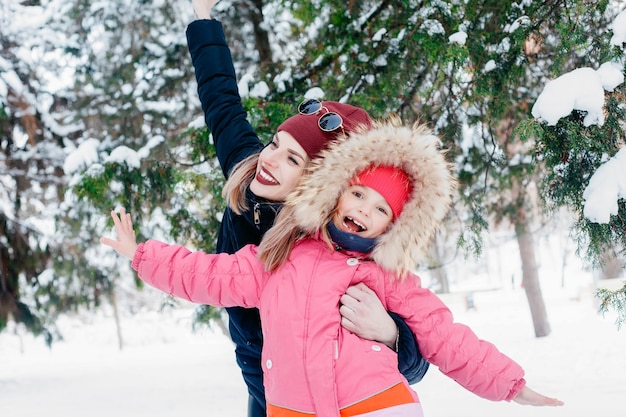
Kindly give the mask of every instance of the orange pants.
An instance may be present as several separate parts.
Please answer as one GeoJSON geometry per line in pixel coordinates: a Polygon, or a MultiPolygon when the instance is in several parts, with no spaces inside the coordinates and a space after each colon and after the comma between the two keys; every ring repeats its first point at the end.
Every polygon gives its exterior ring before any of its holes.
{"type": "MultiPolygon", "coordinates": [[[[350,417],[385,408],[403,404],[414,403],[415,401],[409,390],[404,384],[400,383],[387,390],[340,410],[341,417],[350,417]]],[[[267,413],[268,417],[315,417],[315,414],[295,411],[267,403],[267,413]]]]}

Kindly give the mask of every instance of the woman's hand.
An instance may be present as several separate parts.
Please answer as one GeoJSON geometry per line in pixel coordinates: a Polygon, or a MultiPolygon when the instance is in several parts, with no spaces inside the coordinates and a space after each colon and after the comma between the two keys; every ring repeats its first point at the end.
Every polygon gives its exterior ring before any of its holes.
{"type": "Polygon", "coordinates": [[[195,13],[199,19],[211,19],[211,15],[210,13],[212,9],[219,0],[192,0],[193,10],[194,8],[195,13]]]}
{"type": "Polygon", "coordinates": [[[526,386],[513,398],[514,402],[524,405],[541,406],[561,406],[565,403],[555,398],[547,397],[543,395],[538,393],[526,386]]]}
{"type": "Polygon", "coordinates": [[[341,298],[341,305],[339,310],[342,317],[341,322],[343,327],[360,337],[366,339],[380,342],[395,350],[398,333],[398,329],[394,321],[390,316],[382,304],[375,292],[362,283],[349,287],[341,298]]]}
{"type": "Polygon", "coordinates": [[[115,211],[110,212],[113,219],[118,240],[115,240],[103,237],[100,240],[101,243],[111,247],[117,251],[121,255],[126,257],[132,261],[138,246],[136,242],[135,232],[134,232],[130,214],[126,214],[124,208],[121,207],[119,217],[115,211]]]}

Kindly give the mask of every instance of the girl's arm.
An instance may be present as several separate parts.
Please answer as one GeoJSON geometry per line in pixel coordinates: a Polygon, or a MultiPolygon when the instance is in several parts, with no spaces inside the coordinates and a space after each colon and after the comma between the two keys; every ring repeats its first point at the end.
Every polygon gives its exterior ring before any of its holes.
{"type": "Polygon", "coordinates": [[[111,212],[118,239],[101,238],[102,243],[113,248],[121,255],[132,260],[132,266],[143,281],[156,288],[174,296],[193,302],[218,306],[228,306],[257,307],[265,274],[261,263],[256,256],[256,247],[249,245],[232,255],[224,254],[213,255],[198,251],[191,251],[181,246],[167,244],[152,240],[137,245],[130,216],[121,208],[119,218],[116,212],[111,212]]]}
{"type": "Polygon", "coordinates": [[[183,246],[171,245],[153,240],[149,240],[139,245],[131,265],[141,279],[148,284],[168,294],[196,303],[222,307],[238,306],[247,308],[258,307],[264,278],[263,267],[256,257],[256,247],[250,245],[243,248],[234,254],[209,254],[199,251],[191,251],[183,246]]]}
{"type": "Polygon", "coordinates": [[[428,362],[438,366],[441,372],[450,377],[470,391],[484,398],[496,401],[516,401],[523,404],[544,405],[562,405],[560,401],[536,393],[526,386],[522,367],[497,349],[493,344],[479,338],[468,326],[455,322],[451,312],[447,307],[435,294],[419,285],[419,277],[410,275],[401,282],[392,279],[387,298],[387,307],[404,317],[419,341],[421,351],[428,362]]]}
{"type": "Polygon", "coordinates": [[[136,239],[130,214],[126,213],[124,208],[121,207],[119,217],[115,211],[111,211],[111,216],[113,220],[115,229],[118,239],[116,240],[103,237],[100,239],[101,243],[111,247],[117,251],[121,255],[132,261],[135,255],[138,245],[136,239]]]}
{"type": "Polygon", "coordinates": [[[407,322],[413,328],[420,343],[421,351],[426,359],[439,368],[441,372],[448,376],[470,391],[484,398],[495,401],[510,401],[522,390],[526,383],[523,370],[520,365],[502,353],[492,344],[478,338],[470,328],[460,323],[455,323],[451,313],[447,308],[434,294],[427,292],[420,296],[421,300],[411,305],[419,313],[407,318],[407,322]]]}

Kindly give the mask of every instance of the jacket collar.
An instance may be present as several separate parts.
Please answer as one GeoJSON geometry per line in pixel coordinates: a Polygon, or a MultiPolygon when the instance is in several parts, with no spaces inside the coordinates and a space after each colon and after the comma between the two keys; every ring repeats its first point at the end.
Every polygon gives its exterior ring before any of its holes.
{"type": "Polygon", "coordinates": [[[365,238],[351,233],[345,232],[337,228],[331,220],[327,225],[328,232],[333,242],[341,249],[352,252],[355,252],[366,255],[370,254],[376,245],[376,238],[365,238]]]}

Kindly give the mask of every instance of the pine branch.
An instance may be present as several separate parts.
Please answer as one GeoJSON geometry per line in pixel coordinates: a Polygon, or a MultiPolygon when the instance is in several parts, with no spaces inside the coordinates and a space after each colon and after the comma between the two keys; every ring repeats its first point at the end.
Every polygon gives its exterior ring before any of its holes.
{"type": "Polygon", "coordinates": [[[626,281],[624,280],[622,289],[613,290],[605,289],[597,289],[596,295],[600,300],[600,313],[605,314],[610,310],[614,310],[618,315],[615,323],[618,329],[618,331],[625,322],[626,324],[626,281]]]}

